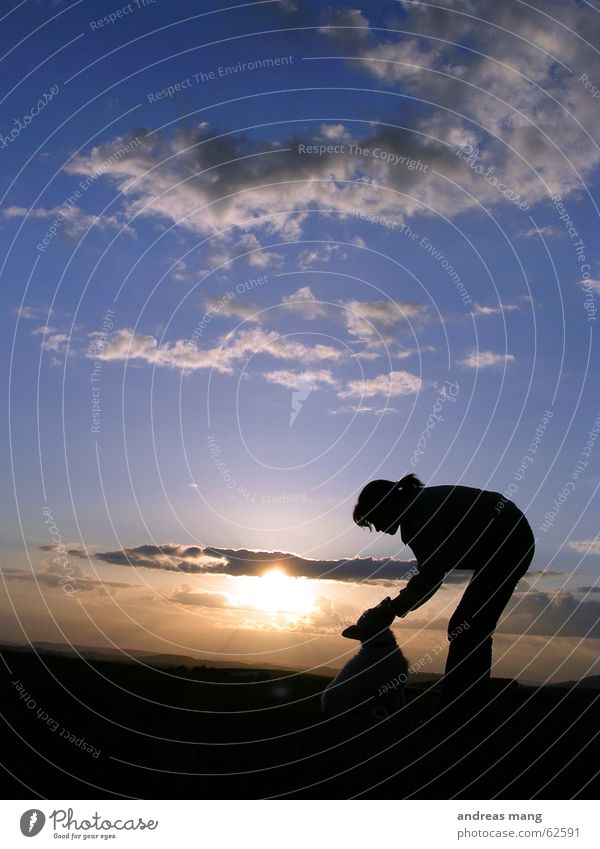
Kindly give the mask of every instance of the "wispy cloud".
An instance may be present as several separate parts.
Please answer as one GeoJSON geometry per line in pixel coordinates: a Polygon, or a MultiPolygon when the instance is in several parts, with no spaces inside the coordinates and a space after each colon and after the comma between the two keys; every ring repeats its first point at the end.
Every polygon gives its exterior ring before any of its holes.
{"type": "Polygon", "coordinates": [[[291,294],[283,297],[281,301],[282,306],[288,311],[297,313],[308,319],[315,319],[326,315],[328,311],[328,305],[319,301],[312,292],[309,286],[303,286],[291,294]]]}
{"type": "Polygon", "coordinates": [[[341,360],[343,354],[340,350],[324,344],[309,346],[281,335],[275,331],[266,331],[260,328],[254,328],[225,335],[221,338],[219,347],[199,348],[184,339],[160,345],[154,336],[134,333],[127,329],[119,329],[100,348],[94,334],[87,352],[87,357],[108,361],[126,361],[130,359],[139,359],[154,365],[184,370],[213,369],[225,373],[231,373],[235,363],[251,355],[266,354],[278,359],[293,360],[306,365],[327,360],[334,362],[341,360]]]}
{"type": "Polygon", "coordinates": [[[345,389],[338,392],[339,397],[344,398],[354,397],[395,396],[415,395],[424,385],[421,378],[407,371],[399,370],[380,375],[369,379],[349,381],[345,389]]]}
{"type": "Polygon", "coordinates": [[[555,225],[545,225],[547,226],[525,228],[518,233],[518,237],[523,238],[530,238],[542,235],[544,238],[557,237],[563,234],[555,225]]]}
{"type": "Polygon", "coordinates": [[[49,315],[48,310],[30,306],[28,305],[24,305],[15,308],[13,312],[21,319],[28,320],[36,320],[49,315]]]}
{"type": "Polygon", "coordinates": [[[398,339],[398,333],[402,331],[409,332],[416,327],[420,328],[428,321],[429,315],[426,305],[415,302],[386,300],[370,301],[351,300],[342,303],[347,330],[352,337],[364,343],[369,347],[375,348],[396,343],[398,339]]]}
{"type": "Polygon", "coordinates": [[[466,357],[458,361],[458,364],[466,368],[470,368],[477,369],[493,367],[502,365],[506,363],[515,361],[514,355],[510,354],[498,354],[491,351],[486,351],[472,350],[466,357]]]}
{"type": "Polygon", "coordinates": [[[600,539],[575,540],[569,541],[569,546],[574,550],[582,554],[600,555],[600,539]]]}
{"type": "Polygon", "coordinates": [[[582,288],[591,290],[600,296],[600,278],[590,278],[586,280],[581,280],[578,285],[582,288]]]}
{"type": "Polygon", "coordinates": [[[515,304],[501,304],[497,306],[490,306],[475,304],[473,310],[474,314],[483,316],[501,314],[505,312],[518,310],[519,306],[515,304]]]}
{"type": "Polygon", "coordinates": [[[60,219],[60,231],[70,238],[79,238],[93,226],[101,228],[110,227],[114,229],[125,229],[130,235],[134,232],[126,225],[117,214],[100,215],[90,214],[85,212],[77,206],[66,206],[49,208],[39,207],[29,209],[13,205],[5,208],[0,213],[4,219],[23,218],[27,216],[31,219],[60,219]]]}
{"type": "Polygon", "coordinates": [[[269,382],[290,389],[295,389],[301,380],[305,383],[309,383],[314,389],[324,385],[331,386],[338,386],[339,382],[333,375],[330,370],[324,369],[312,369],[301,373],[288,370],[277,370],[264,373],[263,377],[269,382]]]}

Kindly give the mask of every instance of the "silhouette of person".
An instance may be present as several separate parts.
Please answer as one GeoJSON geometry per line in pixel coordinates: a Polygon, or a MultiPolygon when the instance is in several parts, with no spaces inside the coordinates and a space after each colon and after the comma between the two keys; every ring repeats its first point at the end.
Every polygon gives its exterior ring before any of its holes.
{"type": "Polygon", "coordinates": [[[442,706],[449,715],[469,717],[487,703],[492,660],[492,640],[499,618],[509,601],[518,582],[528,569],[533,557],[535,546],[534,536],[525,516],[514,503],[499,493],[463,486],[426,486],[412,473],[395,483],[385,480],[371,481],[360,493],[353,515],[357,525],[393,535],[400,529],[402,541],[411,548],[417,561],[417,570],[395,599],[388,598],[362,615],[359,622],[363,629],[377,632],[390,626],[396,616],[403,617],[429,600],[442,584],[446,573],[452,569],[471,570],[473,574],[448,625],[449,650],[442,685],[442,706]]]}

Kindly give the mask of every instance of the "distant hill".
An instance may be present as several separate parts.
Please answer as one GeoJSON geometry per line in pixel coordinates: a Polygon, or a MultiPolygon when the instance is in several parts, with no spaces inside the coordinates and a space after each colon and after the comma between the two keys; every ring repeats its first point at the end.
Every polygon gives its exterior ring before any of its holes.
{"type": "Polygon", "coordinates": [[[600,675],[596,675],[592,676],[587,676],[578,681],[570,681],[554,683],[547,686],[555,687],[568,688],[589,689],[600,689],[600,675]]]}
{"type": "MultiPolygon", "coordinates": [[[[30,644],[7,642],[0,646],[0,651],[6,648],[11,651],[29,651],[33,649],[42,655],[81,656],[91,661],[100,660],[122,663],[135,663],[139,661],[148,666],[161,667],[186,667],[190,669],[201,666],[217,669],[236,669],[250,672],[263,670],[271,672],[288,673],[307,672],[303,667],[288,667],[265,663],[254,665],[239,661],[227,661],[193,656],[151,652],[146,650],[106,648],[97,646],[73,645],[41,641],[36,641],[30,644]]],[[[552,683],[545,686],[554,688],[600,690],[600,674],[586,677],[578,681],[574,680],[552,683]]],[[[438,673],[415,673],[410,675],[410,684],[418,686],[438,682],[442,676],[438,673]]],[[[327,667],[321,667],[311,670],[311,674],[332,678],[336,676],[339,669],[327,667]]],[[[493,678],[493,683],[501,690],[511,679],[493,678]]],[[[539,687],[535,682],[514,680],[514,684],[529,687],[539,687]]]]}
{"type": "MultiPolygon", "coordinates": [[[[290,673],[305,672],[303,667],[283,667],[272,664],[264,663],[257,666],[239,661],[227,661],[166,653],[159,653],[135,649],[115,649],[92,646],[63,644],[40,641],[36,641],[31,644],[7,643],[0,646],[0,651],[6,649],[13,651],[29,652],[33,650],[44,655],[82,657],[88,660],[99,660],[123,663],[135,663],[139,661],[150,666],[183,666],[191,669],[200,666],[214,668],[254,670],[261,669],[290,673]]],[[[311,671],[315,674],[334,678],[339,670],[325,667],[321,667],[311,671]]]]}

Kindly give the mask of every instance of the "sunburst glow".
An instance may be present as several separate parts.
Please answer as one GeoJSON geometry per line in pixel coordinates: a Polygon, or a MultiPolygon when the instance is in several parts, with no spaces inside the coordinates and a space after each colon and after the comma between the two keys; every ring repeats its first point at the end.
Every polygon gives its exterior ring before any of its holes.
{"type": "Polygon", "coordinates": [[[273,613],[287,613],[300,615],[309,613],[314,608],[315,593],[311,583],[306,577],[289,577],[281,568],[273,568],[261,576],[257,577],[239,577],[234,597],[235,604],[242,607],[252,607],[261,611],[273,613]]]}

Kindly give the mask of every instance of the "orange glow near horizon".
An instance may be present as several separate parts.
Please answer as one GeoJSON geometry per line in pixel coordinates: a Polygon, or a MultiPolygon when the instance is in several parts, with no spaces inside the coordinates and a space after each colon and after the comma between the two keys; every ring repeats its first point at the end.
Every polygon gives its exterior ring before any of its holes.
{"type": "Polygon", "coordinates": [[[298,615],[303,615],[311,612],[314,608],[315,592],[308,578],[300,577],[290,577],[281,568],[275,567],[258,577],[252,576],[242,577],[238,579],[233,602],[236,606],[245,607],[251,607],[264,612],[273,613],[286,613],[298,615]]]}

